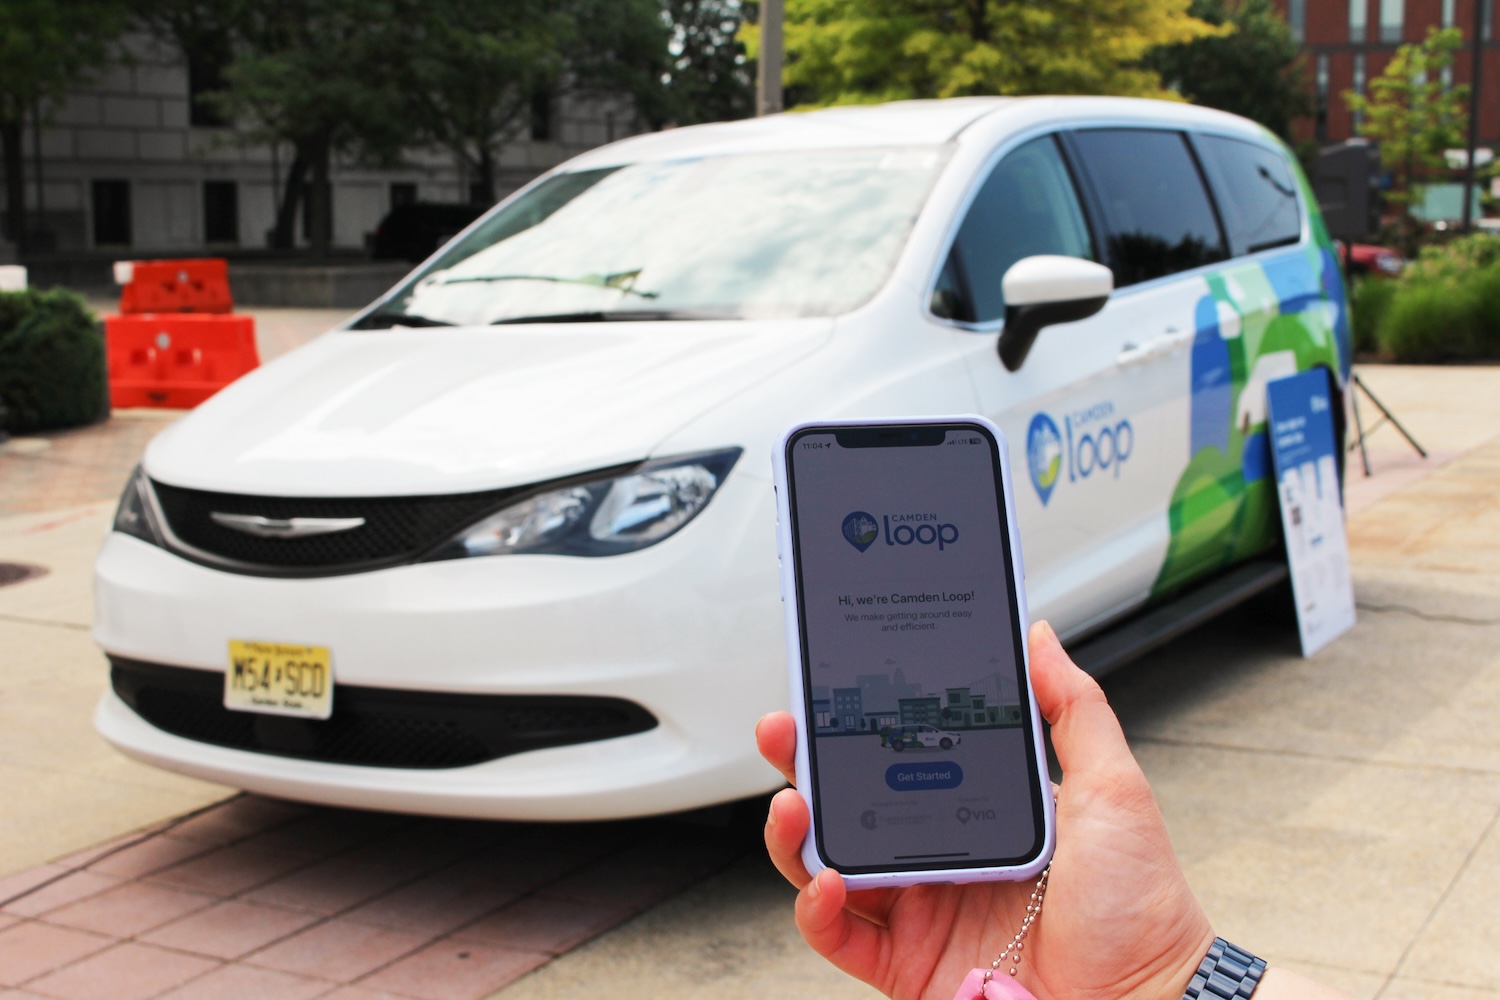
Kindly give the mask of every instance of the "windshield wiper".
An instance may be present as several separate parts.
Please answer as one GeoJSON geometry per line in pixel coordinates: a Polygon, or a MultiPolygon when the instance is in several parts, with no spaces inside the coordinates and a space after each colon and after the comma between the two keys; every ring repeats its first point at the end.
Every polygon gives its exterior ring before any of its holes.
{"type": "Polygon", "coordinates": [[[443,285],[463,283],[489,283],[519,281],[530,281],[578,285],[600,288],[606,288],[647,299],[659,298],[660,292],[636,290],[634,286],[642,270],[636,269],[604,275],[591,275],[583,277],[570,277],[528,274],[468,275],[445,278],[438,283],[443,285]]]}
{"type": "Polygon", "coordinates": [[[389,329],[396,326],[410,327],[414,328],[454,326],[452,322],[430,318],[416,314],[410,314],[391,311],[376,311],[349,325],[349,329],[371,330],[378,329],[389,329]]]}
{"type": "Polygon", "coordinates": [[[493,321],[491,325],[502,325],[540,323],[585,323],[608,322],[693,320],[730,320],[740,318],[731,313],[682,310],[621,310],[617,311],[591,311],[509,317],[493,321]]]}

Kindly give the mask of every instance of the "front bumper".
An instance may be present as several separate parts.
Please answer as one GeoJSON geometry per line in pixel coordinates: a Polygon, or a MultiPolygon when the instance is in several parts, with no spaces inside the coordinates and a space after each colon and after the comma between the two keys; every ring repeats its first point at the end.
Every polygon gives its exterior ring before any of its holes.
{"type": "Polygon", "coordinates": [[[94,722],[104,737],[129,756],[184,774],[271,795],[342,806],[444,815],[539,820],[614,818],[668,812],[732,800],[776,788],[781,780],[754,752],[753,726],[761,714],[788,704],[769,490],[752,480],[727,483],[708,510],[675,537],[641,552],[614,557],[505,556],[413,565],[339,577],[281,580],[232,574],[196,564],[119,532],[109,535],[97,560],[95,640],[114,657],[223,673],[230,638],[317,645],[330,648],[337,706],[339,685],[478,695],[533,695],[619,698],[641,706],[659,721],[648,732],[520,753],[463,767],[423,769],[351,765],[264,754],[181,738],[150,725],[111,690],[101,699],[94,722]]]}

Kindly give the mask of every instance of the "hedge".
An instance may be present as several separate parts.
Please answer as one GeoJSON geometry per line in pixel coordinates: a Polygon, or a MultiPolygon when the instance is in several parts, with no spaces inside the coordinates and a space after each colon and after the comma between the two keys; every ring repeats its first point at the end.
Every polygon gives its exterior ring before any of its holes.
{"type": "Polygon", "coordinates": [[[1353,335],[1356,350],[1379,353],[1399,362],[1418,363],[1500,359],[1500,238],[1484,235],[1461,237],[1443,246],[1426,248],[1398,279],[1366,278],[1356,283],[1352,293],[1353,335]]]}
{"type": "Polygon", "coordinates": [[[7,409],[0,428],[14,434],[81,426],[99,421],[110,413],[103,329],[79,296],[66,290],[28,291],[0,293],[0,405],[7,409]]]}

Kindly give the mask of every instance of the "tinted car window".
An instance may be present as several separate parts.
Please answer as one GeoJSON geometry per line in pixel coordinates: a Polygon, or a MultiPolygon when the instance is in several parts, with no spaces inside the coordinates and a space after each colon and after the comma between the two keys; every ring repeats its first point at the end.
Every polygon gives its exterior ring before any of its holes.
{"type": "Polygon", "coordinates": [[[1007,268],[1022,258],[1039,254],[1054,254],[1093,259],[1093,248],[1079,200],[1054,138],[1049,136],[1031,141],[1005,156],[985,181],[965,217],[933,294],[933,313],[951,319],[982,322],[1003,318],[1005,306],[1001,283],[1007,268]]]}
{"type": "Polygon", "coordinates": [[[1176,131],[1122,130],[1087,130],[1076,134],[1076,144],[1101,204],[1109,257],[1117,288],[1226,259],[1225,247],[1214,212],[1184,136],[1176,131]]]}
{"type": "Polygon", "coordinates": [[[1197,136],[1195,141],[1218,202],[1233,254],[1237,256],[1296,242],[1300,239],[1300,216],[1294,180],[1285,158],[1270,150],[1248,142],[1216,136],[1197,136]]]}

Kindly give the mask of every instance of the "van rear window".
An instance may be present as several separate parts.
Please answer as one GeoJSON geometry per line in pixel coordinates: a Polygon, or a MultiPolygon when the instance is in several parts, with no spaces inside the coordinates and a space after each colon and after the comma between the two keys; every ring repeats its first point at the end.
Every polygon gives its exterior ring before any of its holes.
{"type": "Polygon", "coordinates": [[[1108,263],[1114,269],[1117,288],[1224,260],[1228,254],[1209,198],[1182,132],[1138,129],[1101,129],[1075,132],[1075,142],[1102,207],[1107,237],[1108,263]]]}
{"type": "Polygon", "coordinates": [[[1301,232],[1301,219],[1293,176],[1285,159],[1270,149],[1240,140],[1216,136],[1196,135],[1195,139],[1227,229],[1232,255],[1239,256],[1298,242],[1301,232]]]}

